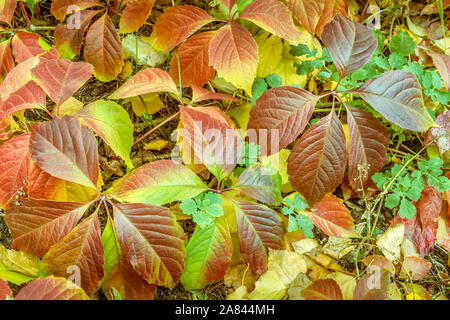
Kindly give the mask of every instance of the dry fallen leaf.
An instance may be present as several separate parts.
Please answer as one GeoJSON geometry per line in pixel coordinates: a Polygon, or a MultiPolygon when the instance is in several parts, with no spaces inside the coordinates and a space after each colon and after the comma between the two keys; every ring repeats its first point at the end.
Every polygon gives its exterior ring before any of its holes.
{"type": "Polygon", "coordinates": [[[400,247],[404,239],[405,231],[405,224],[401,223],[394,226],[388,228],[385,233],[379,236],[376,242],[377,246],[380,248],[384,255],[394,263],[398,262],[400,259],[400,247]]]}

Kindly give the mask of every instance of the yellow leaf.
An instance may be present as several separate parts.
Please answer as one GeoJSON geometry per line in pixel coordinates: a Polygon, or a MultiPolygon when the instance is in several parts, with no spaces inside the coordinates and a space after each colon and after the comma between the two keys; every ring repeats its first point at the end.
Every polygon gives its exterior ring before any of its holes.
{"type": "Polygon", "coordinates": [[[248,300],[281,300],[284,296],[286,292],[286,288],[280,279],[279,275],[275,271],[267,270],[258,280],[255,284],[255,290],[251,292],[248,296],[248,300]]]}
{"type": "Polygon", "coordinates": [[[258,46],[258,50],[259,60],[258,66],[257,75],[263,78],[272,73],[275,71],[273,71],[280,62],[283,48],[282,40],[278,37],[267,32],[263,32],[255,39],[258,46]]]}
{"type": "Polygon", "coordinates": [[[130,60],[125,60],[124,63],[121,73],[119,74],[119,78],[122,79],[126,79],[132,74],[133,70],[133,66],[130,60]]]}
{"type": "Polygon", "coordinates": [[[246,287],[242,285],[243,286],[239,286],[233,293],[229,294],[226,298],[226,300],[244,300],[247,298],[248,292],[247,288],[246,287]]]}
{"type": "Polygon", "coordinates": [[[40,260],[39,258],[21,251],[11,250],[5,248],[4,246],[0,245],[0,263],[5,266],[7,270],[20,273],[27,276],[33,277],[37,277],[38,275],[40,260]]]}
{"type": "Polygon", "coordinates": [[[355,278],[349,275],[339,272],[333,272],[335,273],[330,273],[327,277],[327,278],[335,280],[339,286],[342,292],[344,301],[345,300],[353,300],[353,295],[357,282],[355,278]]]}
{"type": "MultiPolygon", "coordinates": [[[[59,114],[61,117],[65,115],[73,116],[76,113],[83,108],[84,104],[80,101],[73,97],[70,97],[70,98],[60,105],[59,114]]],[[[56,114],[57,110],[56,106],[53,111],[53,114],[56,114]]]]}
{"type": "Polygon", "coordinates": [[[390,290],[389,294],[390,300],[402,300],[402,295],[396,284],[394,282],[390,284],[390,290]]]}
{"type": "Polygon", "coordinates": [[[297,253],[302,254],[309,252],[318,247],[319,245],[316,239],[307,238],[305,239],[304,239],[294,242],[291,243],[292,246],[297,253]]]}
{"type": "Polygon", "coordinates": [[[165,106],[160,99],[158,93],[150,93],[141,96],[129,98],[124,101],[127,102],[131,102],[134,113],[138,116],[143,116],[146,112],[151,115],[159,111],[165,107],[165,106]]]}
{"type": "Polygon", "coordinates": [[[323,248],[325,254],[330,256],[337,260],[341,259],[341,258],[354,249],[355,249],[356,245],[352,245],[352,240],[347,238],[330,236],[327,242],[323,248]]]}
{"type": "Polygon", "coordinates": [[[145,143],[144,145],[144,149],[147,150],[153,150],[160,151],[166,147],[169,143],[168,141],[161,139],[157,139],[155,140],[154,140],[149,143],[145,143]]]}
{"type": "Polygon", "coordinates": [[[312,282],[304,273],[300,273],[294,280],[291,284],[288,290],[289,301],[290,300],[304,300],[304,298],[302,294],[301,295],[302,290],[308,287],[312,282]]]}
{"type": "Polygon", "coordinates": [[[404,239],[405,227],[404,223],[400,223],[392,227],[389,227],[385,233],[378,236],[376,243],[386,257],[395,263],[400,260],[400,247],[404,239]]]}
{"type": "Polygon", "coordinates": [[[261,163],[264,165],[269,165],[274,168],[278,171],[281,177],[283,192],[290,192],[287,190],[293,190],[291,185],[289,181],[289,176],[287,172],[287,161],[291,151],[287,149],[283,149],[277,153],[269,156],[265,156],[261,158],[261,163]]]}
{"type": "Polygon", "coordinates": [[[234,119],[240,129],[245,132],[247,130],[247,126],[249,121],[250,115],[249,113],[252,107],[251,104],[246,104],[232,109],[227,112],[227,113],[230,117],[234,119]]]}

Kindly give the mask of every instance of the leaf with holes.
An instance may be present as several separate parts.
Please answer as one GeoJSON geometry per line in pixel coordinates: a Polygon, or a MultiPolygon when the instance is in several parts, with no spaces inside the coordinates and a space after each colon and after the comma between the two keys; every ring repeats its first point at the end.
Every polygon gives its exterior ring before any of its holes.
{"type": "Polygon", "coordinates": [[[83,62],[75,62],[65,59],[55,59],[42,62],[31,71],[34,77],[34,81],[42,88],[43,88],[53,101],[59,106],[70,98],[91,76],[93,72],[93,67],[91,64],[83,62]]]}
{"type": "Polygon", "coordinates": [[[130,157],[131,150],[133,143],[133,135],[134,127],[127,111],[115,102],[103,100],[98,100],[85,107],[77,113],[78,117],[82,118],[85,124],[90,127],[110,146],[112,150],[124,160],[128,168],[133,168],[130,157]]]}
{"type": "Polygon", "coordinates": [[[233,247],[228,225],[227,220],[223,218],[220,218],[206,228],[200,228],[197,226],[193,234],[186,247],[187,253],[184,270],[180,280],[186,290],[199,290],[212,283],[220,281],[224,276],[231,262],[232,251],[233,247]]]}
{"type": "Polygon", "coordinates": [[[129,204],[113,204],[114,216],[114,223],[117,234],[118,243],[119,242],[124,254],[133,267],[133,269],[149,283],[173,288],[180,278],[184,267],[184,261],[186,254],[184,246],[185,235],[181,227],[177,224],[174,216],[167,208],[146,204],[133,203],[129,204]]]}
{"type": "Polygon", "coordinates": [[[123,11],[120,19],[119,28],[119,33],[129,33],[134,32],[138,30],[143,26],[150,14],[152,10],[155,0],[130,0],[132,1],[127,1],[127,5],[123,11]]]}
{"type": "Polygon", "coordinates": [[[153,47],[160,51],[168,51],[180,44],[204,25],[215,20],[216,19],[203,10],[197,7],[189,5],[180,5],[178,6],[172,6],[166,9],[163,14],[159,17],[153,28],[153,31],[151,37],[153,47]]]}
{"type": "Polygon", "coordinates": [[[333,109],[328,116],[324,117],[317,122],[306,131],[295,145],[288,159],[288,172],[291,184],[298,191],[304,196],[311,208],[323,199],[326,193],[333,191],[343,180],[346,163],[346,140],[342,125],[333,109]]]}
{"type": "Polygon", "coordinates": [[[369,61],[377,47],[378,43],[373,34],[372,30],[367,27],[355,22],[350,19],[338,14],[331,23],[327,24],[324,28],[323,36],[323,41],[341,77],[348,75],[361,68],[369,61]]]}
{"type": "Polygon", "coordinates": [[[213,80],[215,73],[214,68],[209,65],[209,59],[208,50],[210,41],[215,32],[211,31],[207,31],[190,37],[188,40],[175,50],[175,52],[178,56],[180,67],[178,69],[178,61],[175,53],[172,57],[170,68],[170,76],[179,84],[179,69],[181,74],[181,82],[183,86],[188,86],[193,85],[202,86],[208,81],[213,80]]]}
{"type": "Polygon", "coordinates": [[[258,60],[258,51],[257,44],[248,30],[240,24],[234,22],[220,28],[214,35],[210,41],[209,48],[209,62],[217,71],[219,76],[239,88],[245,89],[247,92],[251,92],[251,86],[256,75],[258,60]]]}
{"type": "Polygon", "coordinates": [[[26,133],[12,138],[0,146],[0,172],[2,173],[0,176],[0,206],[5,208],[6,204],[12,200],[13,200],[15,194],[20,190],[25,187],[25,185],[31,160],[29,153],[29,148],[30,134],[26,133]]]}
{"type": "Polygon", "coordinates": [[[154,68],[147,68],[134,76],[113,93],[109,98],[112,99],[119,99],[137,96],[146,94],[151,93],[162,92],[166,92],[171,93],[178,97],[179,94],[175,83],[172,79],[168,73],[160,69],[154,68]]]}
{"type": "Polygon", "coordinates": [[[38,34],[23,32],[19,32],[15,34],[12,40],[12,51],[15,59],[17,63],[21,63],[27,60],[32,57],[40,55],[47,52],[41,45],[39,39],[41,38],[38,34]]]}
{"type": "Polygon", "coordinates": [[[383,125],[374,117],[368,113],[360,109],[348,106],[347,109],[347,121],[349,138],[348,149],[348,162],[349,166],[348,177],[350,185],[356,190],[366,189],[373,174],[379,171],[387,162],[387,149],[390,143],[389,135],[383,125]]]}
{"type": "Polygon", "coordinates": [[[306,288],[301,291],[301,293],[305,298],[307,300],[343,300],[342,292],[339,286],[335,280],[331,279],[323,279],[314,282],[306,288]]]}
{"type": "Polygon", "coordinates": [[[123,49],[119,34],[117,32],[108,14],[107,13],[91,25],[86,36],[84,54],[86,61],[94,66],[94,74],[101,82],[108,82],[113,80],[118,76],[122,69],[123,63],[123,49]]]}
{"type": "Polygon", "coordinates": [[[72,282],[60,277],[55,277],[51,276],[41,279],[36,279],[21,289],[14,299],[17,300],[90,300],[84,291],[72,282]]]}
{"type": "Polygon", "coordinates": [[[240,201],[236,205],[236,216],[240,248],[242,256],[245,262],[249,264],[251,269],[261,275],[266,269],[268,256],[267,252],[269,248],[274,249],[281,249],[283,245],[283,239],[284,233],[281,220],[274,211],[263,205],[251,202],[240,201]]]}
{"type": "Polygon", "coordinates": [[[183,106],[181,108],[181,118],[184,126],[183,135],[183,141],[187,144],[188,148],[183,149],[186,153],[191,147],[194,152],[195,157],[199,159],[220,182],[231,173],[237,164],[241,154],[242,148],[242,143],[240,137],[230,125],[231,121],[223,112],[217,111],[217,108],[205,107],[192,108],[183,106]]]}
{"type": "Polygon", "coordinates": [[[176,201],[180,201],[187,198],[192,198],[209,189],[200,178],[192,171],[186,167],[174,161],[168,160],[160,160],[145,165],[131,172],[123,178],[116,180],[108,191],[109,192],[126,201],[131,202],[137,202],[161,205],[176,201]]]}
{"type": "Polygon", "coordinates": [[[123,300],[152,300],[156,289],[156,285],[150,285],[140,276],[133,269],[133,268],[124,255],[117,238],[112,218],[108,217],[107,223],[102,235],[101,239],[104,250],[104,277],[101,286],[109,299],[115,299],[113,290],[117,290],[123,300]]]}
{"type": "Polygon", "coordinates": [[[299,38],[301,34],[294,24],[289,10],[282,2],[275,0],[255,0],[249,4],[242,13],[239,18],[251,21],[260,27],[275,35],[287,40],[293,41],[299,38]]]}
{"type": "Polygon", "coordinates": [[[93,133],[86,127],[80,125],[78,119],[65,116],[61,119],[57,118],[49,122],[33,124],[31,131],[30,149],[32,158],[40,168],[55,177],[90,187],[96,188],[98,177],[98,157],[97,144],[93,133]]]}
{"type": "Polygon", "coordinates": [[[258,142],[261,147],[261,155],[267,155],[274,154],[285,147],[292,142],[302,133],[309,121],[319,97],[312,94],[304,89],[288,86],[283,86],[268,90],[257,100],[256,104],[250,112],[250,118],[248,128],[251,134],[255,134],[260,140],[265,139],[258,142]]]}
{"type": "Polygon", "coordinates": [[[74,9],[82,10],[99,5],[101,5],[100,0],[56,0],[52,2],[50,11],[58,20],[62,21],[67,14],[78,10],[74,9]],[[73,8],[71,12],[70,8],[73,8]]]}
{"type": "Polygon", "coordinates": [[[5,220],[11,232],[13,239],[12,248],[16,250],[20,250],[31,254],[40,257],[44,256],[50,248],[74,229],[79,220],[90,205],[78,202],[65,202],[31,199],[23,199],[17,204],[11,205],[7,212],[5,220]]]}
{"type": "Polygon", "coordinates": [[[433,120],[425,108],[422,96],[422,89],[415,75],[410,72],[398,70],[387,72],[376,78],[369,80],[354,92],[371,105],[375,110],[379,112],[388,120],[396,124],[405,129],[416,131],[425,131],[430,127],[435,125],[433,120]]]}

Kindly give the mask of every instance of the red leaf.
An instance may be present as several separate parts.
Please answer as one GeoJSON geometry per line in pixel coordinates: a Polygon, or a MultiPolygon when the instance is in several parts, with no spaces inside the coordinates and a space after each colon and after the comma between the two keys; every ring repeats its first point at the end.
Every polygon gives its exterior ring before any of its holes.
{"type": "Polygon", "coordinates": [[[257,44],[248,30],[240,24],[234,22],[220,28],[214,35],[210,41],[209,50],[209,62],[218,72],[219,76],[230,82],[237,87],[245,89],[249,91],[256,75],[258,59],[258,51],[257,44]]]}
{"type": "Polygon", "coordinates": [[[373,174],[379,171],[387,162],[387,151],[390,141],[388,133],[382,124],[374,117],[368,113],[360,109],[348,106],[347,109],[347,118],[349,138],[348,147],[348,160],[349,168],[348,177],[350,185],[356,190],[366,189],[373,174]]]}
{"type": "Polygon", "coordinates": [[[53,274],[57,276],[66,277],[74,277],[76,281],[78,274],[81,286],[90,296],[98,286],[103,276],[104,253],[101,241],[101,232],[97,214],[93,214],[78,225],[67,235],[61,240],[51,247],[47,253],[43,258],[41,264],[41,273],[48,275],[53,274]]]}
{"type": "Polygon", "coordinates": [[[294,147],[288,159],[288,172],[292,186],[303,195],[307,201],[310,207],[312,207],[323,199],[326,193],[331,192],[342,182],[344,175],[346,160],[346,140],[342,125],[333,109],[328,116],[322,118],[305,132],[294,147]]]}
{"type": "Polygon", "coordinates": [[[14,300],[87,300],[89,299],[83,290],[69,281],[63,278],[50,276],[42,279],[37,279],[31,282],[19,291],[14,300]]]}
{"type": "Polygon", "coordinates": [[[138,30],[143,26],[150,14],[152,10],[155,0],[128,0],[126,7],[122,13],[120,21],[119,29],[120,33],[129,33],[134,32],[138,30]]]}
{"type": "Polygon", "coordinates": [[[305,289],[301,291],[302,295],[304,296],[306,300],[343,300],[342,292],[339,286],[335,280],[331,279],[323,279],[314,282],[305,289]]]}
{"type": "Polygon", "coordinates": [[[348,75],[361,68],[369,61],[377,47],[378,43],[373,34],[372,30],[343,16],[338,14],[331,23],[327,24],[324,28],[323,37],[323,41],[341,77],[348,75]]]}
{"type": "MultiPolygon", "coordinates": [[[[209,61],[208,50],[210,41],[215,32],[211,31],[207,31],[193,36],[180,46],[175,52],[179,56],[181,78],[183,86],[189,86],[193,85],[202,86],[207,82],[213,79],[215,74],[214,68],[209,65],[209,61]]],[[[171,60],[170,69],[170,76],[179,84],[179,77],[178,62],[174,53],[171,60]]]]}
{"type": "Polygon", "coordinates": [[[293,41],[299,38],[301,34],[295,26],[292,19],[290,11],[284,4],[277,0],[254,0],[243,11],[239,18],[248,20],[254,23],[260,27],[278,36],[287,40],[293,41]]]}
{"type": "Polygon", "coordinates": [[[393,275],[395,275],[396,269],[395,271],[395,267],[391,261],[387,258],[383,256],[379,255],[372,255],[360,260],[368,266],[376,267],[388,270],[393,275]]]}
{"type": "Polygon", "coordinates": [[[69,10],[69,7],[74,6],[78,7],[79,10],[81,10],[96,6],[101,4],[102,3],[98,0],[54,0],[52,3],[50,11],[58,20],[62,21],[66,15],[73,12],[72,10],[69,10]]]}
{"type": "Polygon", "coordinates": [[[195,108],[189,107],[181,107],[181,117],[184,126],[183,135],[183,140],[194,152],[194,154],[220,182],[232,172],[240,158],[242,150],[242,145],[240,137],[230,125],[232,121],[228,116],[216,108],[208,107],[199,107],[195,108]]]}
{"type": "Polygon", "coordinates": [[[16,92],[30,81],[32,80],[31,68],[32,69],[40,63],[39,58],[33,57],[26,61],[15,66],[7,75],[3,81],[0,85],[0,93],[2,101],[6,101],[12,93],[16,92]]]}
{"type": "Polygon", "coordinates": [[[13,69],[15,65],[14,62],[11,52],[11,40],[9,39],[0,43],[0,82],[3,81],[8,73],[13,69]]]}
{"type": "Polygon", "coordinates": [[[251,109],[248,127],[250,140],[251,138],[250,134],[258,137],[258,143],[261,147],[261,155],[268,155],[276,153],[292,142],[301,134],[311,118],[315,105],[320,98],[303,89],[289,86],[283,86],[268,90],[258,99],[255,106],[251,109]]]}
{"type": "Polygon", "coordinates": [[[2,0],[0,3],[0,21],[4,22],[11,25],[11,21],[14,15],[15,10],[17,5],[17,0],[2,0]]]}
{"type": "Polygon", "coordinates": [[[5,205],[9,202],[20,189],[24,187],[27,178],[30,162],[29,148],[30,134],[26,133],[12,138],[0,146],[0,206],[5,209],[5,205]]]}
{"type": "Polygon", "coordinates": [[[169,51],[181,43],[194,33],[204,25],[215,20],[216,19],[203,10],[197,7],[189,5],[180,5],[178,6],[172,6],[166,9],[163,14],[159,17],[153,28],[152,38],[154,41],[152,44],[154,48],[160,51],[169,51]]]}
{"type": "Polygon", "coordinates": [[[389,300],[390,278],[390,271],[384,269],[374,268],[371,272],[363,275],[358,282],[354,290],[353,300],[389,300]]]}
{"type": "Polygon", "coordinates": [[[154,284],[162,286],[174,287],[181,276],[184,265],[184,261],[186,254],[184,246],[185,235],[173,215],[167,208],[146,204],[125,204],[114,204],[114,222],[117,234],[118,241],[126,257],[136,271],[150,284],[154,284]]]}
{"type": "Polygon", "coordinates": [[[30,81],[18,90],[12,93],[5,101],[1,103],[0,108],[0,118],[4,117],[10,114],[21,110],[35,108],[39,109],[44,109],[46,105],[46,97],[45,93],[37,84],[32,81],[30,81]]]}
{"type": "Polygon", "coordinates": [[[432,265],[431,263],[425,260],[418,257],[412,256],[407,256],[409,257],[405,257],[402,266],[403,271],[407,272],[410,276],[412,280],[416,281],[417,280],[422,280],[427,274],[430,269],[431,269],[432,265]]]}
{"type": "Polygon", "coordinates": [[[107,13],[91,25],[85,39],[85,49],[84,56],[87,62],[92,64],[95,69],[94,74],[101,82],[108,82],[114,80],[122,70],[123,62],[123,49],[120,37],[115,28],[115,27],[107,13]]]}
{"type": "Polygon", "coordinates": [[[23,32],[19,32],[15,34],[12,40],[12,51],[15,59],[18,64],[25,61],[32,57],[37,56],[41,54],[48,52],[40,46],[39,40],[40,36],[38,34],[23,32]]]}
{"type": "Polygon", "coordinates": [[[81,127],[78,119],[65,116],[61,119],[57,118],[49,122],[33,124],[31,130],[31,136],[30,147],[32,158],[40,168],[55,177],[90,187],[96,188],[98,177],[98,158],[97,143],[93,134],[87,127],[81,127]]]}
{"type": "Polygon", "coordinates": [[[281,220],[274,211],[263,205],[251,202],[245,202],[241,201],[236,204],[236,216],[240,248],[242,256],[245,262],[249,264],[250,268],[258,274],[262,274],[266,269],[268,256],[267,251],[269,248],[276,249],[281,249],[283,245],[283,237],[284,233],[281,220]]]}
{"type": "Polygon", "coordinates": [[[353,219],[348,209],[344,206],[343,201],[331,194],[327,194],[312,210],[311,212],[305,212],[306,215],[311,218],[314,224],[326,234],[330,236],[335,236],[342,237],[351,236],[354,234],[350,230],[354,227],[353,219]]]}
{"type": "Polygon", "coordinates": [[[49,60],[41,63],[35,68],[32,71],[35,78],[34,80],[39,86],[43,88],[53,101],[59,106],[73,95],[91,76],[93,71],[93,67],[91,64],[83,62],[75,62],[65,59],[56,59],[54,60],[49,60]]]}
{"type": "Polygon", "coordinates": [[[426,256],[433,246],[436,240],[436,235],[438,227],[438,221],[442,205],[442,200],[441,193],[437,191],[434,186],[431,187],[426,184],[419,200],[415,204],[417,212],[415,216],[411,219],[403,219],[399,216],[397,216],[397,223],[405,222],[405,236],[411,240],[416,246],[422,256],[426,256]]]}
{"type": "Polygon", "coordinates": [[[428,53],[432,58],[434,64],[439,73],[444,84],[448,91],[449,89],[450,91],[450,56],[442,54],[438,54],[433,52],[428,53]]]}
{"type": "Polygon", "coordinates": [[[0,300],[5,300],[9,297],[10,298],[14,297],[13,296],[12,292],[8,285],[6,281],[0,278],[0,300]]]}
{"type": "Polygon", "coordinates": [[[167,72],[157,68],[148,68],[142,71],[141,71],[134,76],[113,93],[109,98],[112,99],[118,99],[132,97],[149,93],[162,92],[168,92],[178,96],[179,94],[175,83],[167,72]]]}
{"type": "Polygon", "coordinates": [[[312,34],[316,33],[316,34],[321,37],[323,29],[333,18],[338,13],[347,17],[347,0],[287,0],[286,4],[292,12],[294,16],[301,25],[306,28],[307,31],[312,34]]]}
{"type": "MultiPolygon", "coordinates": [[[[54,34],[55,40],[55,45],[58,51],[62,58],[73,59],[76,55],[80,54],[81,46],[82,46],[83,36],[92,19],[99,11],[89,10],[84,10],[79,12],[80,28],[70,28],[66,25],[58,25],[55,30],[54,34]]],[[[68,19],[74,19],[73,15],[68,19]]],[[[68,24],[70,23],[68,20],[68,24]]]]}
{"type": "Polygon", "coordinates": [[[191,105],[195,103],[207,100],[224,100],[235,101],[239,101],[239,99],[227,94],[211,92],[206,89],[203,88],[195,85],[191,85],[192,89],[192,98],[191,105]]]}
{"type": "Polygon", "coordinates": [[[31,254],[40,257],[44,256],[51,247],[69,233],[77,224],[89,205],[84,203],[41,200],[31,199],[23,199],[17,204],[11,205],[7,212],[5,220],[11,232],[13,239],[12,248],[16,250],[20,250],[31,254]]]}

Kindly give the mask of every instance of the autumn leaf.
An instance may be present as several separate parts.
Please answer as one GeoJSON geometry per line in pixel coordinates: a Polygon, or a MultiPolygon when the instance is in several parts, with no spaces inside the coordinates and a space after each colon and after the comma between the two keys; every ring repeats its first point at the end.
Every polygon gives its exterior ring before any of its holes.
{"type": "Polygon", "coordinates": [[[388,300],[389,296],[390,284],[390,272],[387,270],[383,270],[375,269],[373,272],[367,273],[362,276],[358,282],[355,288],[354,295],[354,300],[388,300]]]}
{"type": "Polygon", "coordinates": [[[21,63],[27,60],[32,57],[40,55],[47,52],[40,44],[40,37],[38,34],[32,33],[23,32],[19,32],[15,34],[12,40],[12,51],[15,59],[17,63],[21,63]]]}
{"type": "Polygon", "coordinates": [[[82,10],[99,5],[102,3],[98,0],[56,0],[52,2],[52,3],[50,11],[58,20],[62,21],[66,15],[70,12],[69,7],[75,5],[80,9],[78,10],[82,10]]]}
{"type": "Polygon", "coordinates": [[[343,300],[342,292],[339,286],[334,279],[325,279],[323,280],[319,280],[312,283],[312,284],[302,291],[302,295],[304,295],[307,300],[343,300]]]}
{"type": "Polygon", "coordinates": [[[404,258],[404,260],[402,264],[402,268],[401,275],[402,275],[406,278],[407,277],[411,277],[412,280],[421,280],[426,276],[430,269],[431,269],[432,265],[431,263],[421,258],[413,256],[409,256],[404,258]],[[405,275],[408,274],[408,276],[405,275]]]}
{"type": "Polygon", "coordinates": [[[143,26],[150,14],[152,10],[155,0],[130,0],[126,1],[127,5],[123,11],[120,19],[119,28],[119,33],[129,33],[134,32],[138,30],[143,26]]]}
{"type": "Polygon", "coordinates": [[[17,5],[17,1],[15,0],[4,0],[0,1],[0,21],[10,24],[13,17],[17,5]]]}
{"type": "Polygon", "coordinates": [[[14,67],[7,75],[0,85],[0,93],[2,101],[6,101],[10,95],[17,91],[25,85],[32,80],[32,75],[31,70],[38,65],[40,61],[38,57],[33,57],[21,63],[14,67]]]}
{"type": "Polygon", "coordinates": [[[210,100],[222,100],[235,101],[239,101],[239,99],[227,94],[221,93],[212,92],[202,87],[193,84],[191,85],[192,91],[192,97],[191,104],[196,103],[203,101],[210,100]]]}
{"type": "Polygon", "coordinates": [[[439,54],[431,52],[429,53],[432,58],[434,64],[441,77],[442,80],[448,91],[449,89],[450,91],[450,57],[447,55],[439,54]]]}
{"type": "Polygon", "coordinates": [[[14,67],[15,66],[11,51],[11,40],[9,39],[0,43],[0,81],[4,81],[3,80],[7,75],[14,67]]]}
{"type": "Polygon", "coordinates": [[[63,278],[50,276],[42,279],[36,279],[20,290],[14,299],[17,300],[90,300],[83,290],[71,282],[63,278]]]}
{"type": "Polygon", "coordinates": [[[13,296],[12,292],[8,285],[8,283],[4,280],[0,278],[0,300],[5,300],[9,298],[12,298],[13,296]]]}
{"type": "Polygon", "coordinates": [[[46,109],[46,96],[44,91],[33,81],[30,81],[16,91],[10,94],[9,97],[0,104],[0,118],[4,117],[15,112],[27,109],[46,109]]]}

